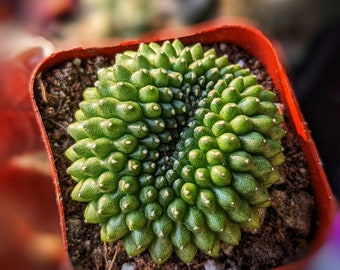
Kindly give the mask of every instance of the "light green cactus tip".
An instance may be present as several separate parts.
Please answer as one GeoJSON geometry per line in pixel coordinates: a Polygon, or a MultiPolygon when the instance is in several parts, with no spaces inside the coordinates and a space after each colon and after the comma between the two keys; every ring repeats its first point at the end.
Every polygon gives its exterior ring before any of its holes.
{"type": "Polygon", "coordinates": [[[241,228],[254,229],[260,226],[258,209],[270,206],[268,188],[280,178],[278,167],[284,160],[280,141],[286,132],[279,125],[284,121],[274,102],[275,94],[256,83],[256,77],[238,65],[228,63],[227,56],[218,56],[214,48],[204,52],[201,44],[185,47],[178,39],[172,42],[141,44],[137,51],[127,51],[116,55],[114,66],[98,70],[98,80],[93,87],[86,89],[75,115],[76,121],[68,126],[68,132],[76,142],[66,151],[66,156],[72,162],[67,171],[77,183],[72,192],[72,199],[88,203],[84,214],[86,222],[101,224],[101,240],[110,242],[122,239],[128,256],[136,256],[146,250],[150,252],[152,258],[158,265],[167,260],[174,251],[185,264],[192,261],[198,249],[211,256],[216,256],[220,249],[220,240],[235,246],[240,242],[241,228]]]}

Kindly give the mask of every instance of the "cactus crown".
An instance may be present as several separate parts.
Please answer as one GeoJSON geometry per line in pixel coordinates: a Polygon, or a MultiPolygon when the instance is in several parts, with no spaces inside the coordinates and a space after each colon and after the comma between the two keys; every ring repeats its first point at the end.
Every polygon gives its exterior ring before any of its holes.
{"type": "Polygon", "coordinates": [[[116,55],[114,66],[98,70],[98,80],[93,87],[86,89],[83,94],[84,99],[75,114],[76,121],[68,126],[68,132],[76,141],[66,152],[66,156],[72,162],[67,171],[77,183],[71,194],[73,199],[88,204],[84,214],[86,222],[101,224],[101,237],[103,241],[113,241],[123,239],[125,249],[129,256],[136,256],[148,249],[154,261],[159,264],[167,260],[174,251],[182,261],[188,263],[192,261],[198,249],[214,257],[218,254],[221,241],[234,245],[238,244],[241,236],[241,228],[258,228],[260,224],[258,210],[270,205],[268,187],[280,179],[278,167],[284,160],[280,141],[286,132],[278,125],[284,121],[274,102],[275,94],[256,83],[256,77],[236,64],[228,64],[227,56],[218,56],[214,48],[204,52],[200,43],[186,48],[179,40],[161,43],[140,44],[138,51],[127,51],[116,55]]]}

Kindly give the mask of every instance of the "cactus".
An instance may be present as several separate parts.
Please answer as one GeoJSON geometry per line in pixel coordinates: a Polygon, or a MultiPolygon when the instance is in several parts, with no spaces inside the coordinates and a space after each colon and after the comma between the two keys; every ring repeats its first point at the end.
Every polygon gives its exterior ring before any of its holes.
{"type": "Polygon", "coordinates": [[[259,85],[250,71],[235,64],[229,64],[227,55],[219,56],[213,48],[205,52],[199,43],[187,48],[178,40],[161,43],[140,44],[138,51],[126,51],[116,55],[114,66],[98,70],[98,79],[94,86],[85,90],[75,117],[76,121],[68,126],[68,133],[76,142],[64,153],[71,162],[67,172],[77,182],[71,195],[74,200],[87,203],[84,216],[87,223],[101,224],[101,240],[110,242],[122,239],[128,256],[137,256],[147,249],[157,265],[165,262],[174,251],[185,264],[192,261],[198,249],[211,256],[218,256],[221,241],[237,246],[241,237],[241,228],[255,229],[260,226],[258,209],[270,206],[269,187],[280,179],[278,167],[284,160],[281,143],[285,131],[279,125],[284,121],[274,102],[275,94],[259,85]]]}

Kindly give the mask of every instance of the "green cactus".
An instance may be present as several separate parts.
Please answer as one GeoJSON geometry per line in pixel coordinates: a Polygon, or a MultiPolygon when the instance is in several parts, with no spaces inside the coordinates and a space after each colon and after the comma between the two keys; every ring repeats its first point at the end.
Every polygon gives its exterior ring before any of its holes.
{"type": "Polygon", "coordinates": [[[185,264],[192,261],[198,249],[211,256],[219,254],[220,240],[236,246],[241,238],[241,228],[255,229],[260,226],[258,209],[271,205],[268,188],[280,178],[278,167],[284,160],[280,141],[286,132],[279,125],[284,121],[274,102],[275,95],[258,84],[254,75],[237,65],[228,64],[227,56],[218,56],[214,48],[204,52],[200,43],[186,48],[179,40],[161,43],[141,44],[137,51],[127,51],[116,55],[114,66],[99,69],[96,85],[85,90],[73,123],[69,125],[68,132],[76,142],[64,153],[72,163],[67,171],[77,183],[72,192],[72,199],[88,203],[84,214],[86,222],[101,224],[101,239],[108,242],[123,239],[125,249],[129,256],[136,256],[147,249],[156,263],[161,265],[174,251],[185,264]]]}

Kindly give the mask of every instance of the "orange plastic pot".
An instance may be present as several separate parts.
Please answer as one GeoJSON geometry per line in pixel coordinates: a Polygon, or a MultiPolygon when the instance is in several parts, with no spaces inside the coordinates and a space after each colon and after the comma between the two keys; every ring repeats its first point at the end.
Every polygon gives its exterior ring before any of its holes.
{"type": "MultiPolygon", "coordinates": [[[[143,42],[160,41],[167,39],[179,38],[185,44],[190,44],[199,42],[203,44],[222,42],[227,42],[239,46],[261,61],[266,70],[273,80],[274,84],[280,95],[281,101],[285,106],[287,115],[294,127],[293,127],[309,166],[312,182],[312,187],[314,191],[318,218],[319,221],[313,238],[309,247],[308,254],[301,260],[276,268],[277,269],[301,269],[320,248],[324,242],[331,226],[336,209],[336,202],[330,188],[319,157],[318,152],[312,138],[305,121],[300,111],[299,106],[286,74],[270,41],[258,30],[248,26],[228,25],[211,28],[183,37],[172,36],[166,37],[162,36],[162,40],[143,40],[143,42]]],[[[56,191],[65,248],[67,248],[66,232],[62,198],[56,170],[49,142],[35,99],[34,92],[34,88],[38,81],[40,74],[67,61],[71,61],[76,58],[84,59],[89,59],[99,55],[107,56],[112,59],[118,53],[128,50],[136,49],[138,45],[142,41],[129,41],[113,47],[91,48],[86,49],[82,48],[77,48],[67,51],[63,51],[52,55],[46,59],[35,69],[31,83],[31,91],[36,113],[47,150],[50,158],[56,191]]]]}

